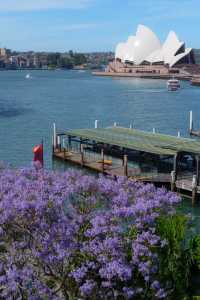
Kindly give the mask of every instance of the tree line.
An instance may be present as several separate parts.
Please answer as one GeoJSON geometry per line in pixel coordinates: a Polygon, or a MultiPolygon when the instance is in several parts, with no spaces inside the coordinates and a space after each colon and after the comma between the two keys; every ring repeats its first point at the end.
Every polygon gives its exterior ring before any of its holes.
{"type": "Polygon", "coordinates": [[[56,68],[56,67],[61,68],[65,68],[70,69],[76,66],[84,64],[88,61],[87,60],[84,54],[80,53],[74,53],[72,50],[68,52],[70,53],[64,55],[58,52],[48,54],[47,59],[47,63],[49,67],[56,68]]]}

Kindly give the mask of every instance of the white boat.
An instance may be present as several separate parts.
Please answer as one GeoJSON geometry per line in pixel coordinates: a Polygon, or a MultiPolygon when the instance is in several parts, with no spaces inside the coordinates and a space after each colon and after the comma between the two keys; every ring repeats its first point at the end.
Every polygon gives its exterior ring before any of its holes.
{"type": "Polygon", "coordinates": [[[26,74],[25,78],[28,79],[32,78],[31,77],[30,74],[26,74]]]}
{"type": "Polygon", "coordinates": [[[180,81],[178,79],[172,78],[174,79],[169,79],[167,82],[167,86],[168,90],[173,91],[175,91],[179,89],[180,87],[180,81]]]}

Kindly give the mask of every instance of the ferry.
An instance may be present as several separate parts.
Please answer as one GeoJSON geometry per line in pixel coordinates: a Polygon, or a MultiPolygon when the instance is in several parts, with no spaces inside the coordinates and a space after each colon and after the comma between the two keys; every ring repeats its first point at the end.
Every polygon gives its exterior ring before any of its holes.
{"type": "Polygon", "coordinates": [[[175,91],[179,89],[180,87],[180,81],[177,79],[172,78],[174,79],[169,79],[167,82],[167,87],[169,91],[175,91]]]}

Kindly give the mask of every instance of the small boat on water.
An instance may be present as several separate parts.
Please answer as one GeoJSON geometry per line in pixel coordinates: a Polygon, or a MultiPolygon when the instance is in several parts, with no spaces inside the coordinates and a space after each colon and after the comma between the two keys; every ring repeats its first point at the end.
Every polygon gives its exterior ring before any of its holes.
{"type": "Polygon", "coordinates": [[[30,74],[26,74],[25,78],[28,79],[32,78],[31,77],[30,74]]]}
{"type": "Polygon", "coordinates": [[[175,91],[179,89],[180,87],[180,81],[178,79],[172,78],[174,79],[169,79],[167,82],[167,87],[169,91],[175,91]]]}

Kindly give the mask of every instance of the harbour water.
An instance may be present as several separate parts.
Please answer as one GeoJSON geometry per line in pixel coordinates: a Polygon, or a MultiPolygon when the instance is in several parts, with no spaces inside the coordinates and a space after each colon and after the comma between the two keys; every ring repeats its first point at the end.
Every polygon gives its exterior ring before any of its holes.
{"type": "MultiPolygon", "coordinates": [[[[99,77],[92,76],[90,72],[68,71],[30,71],[30,78],[26,78],[27,71],[6,71],[0,73],[0,139],[1,143],[0,152],[0,160],[14,167],[30,165],[33,157],[32,150],[33,146],[44,140],[45,158],[45,168],[52,168],[51,149],[52,123],[56,122],[58,129],[94,127],[95,118],[99,120],[99,126],[109,126],[115,122],[127,127],[132,123],[135,128],[151,131],[153,127],[159,132],[176,135],[179,130],[183,136],[188,136],[189,111],[193,109],[196,128],[200,128],[200,88],[193,86],[188,82],[181,82],[181,90],[168,93],[165,80],[99,77]]],[[[191,211],[191,201],[186,201],[183,208],[185,212],[191,211]]],[[[200,210],[196,209],[191,212],[196,216],[200,216],[200,210]]],[[[53,166],[59,169],[59,164],[53,166]]]]}
{"type": "Polygon", "coordinates": [[[136,128],[141,129],[150,130],[154,127],[160,132],[176,135],[180,129],[181,135],[187,136],[188,132],[189,114],[189,110],[193,109],[196,122],[196,126],[200,128],[200,87],[191,87],[189,82],[181,82],[181,89],[176,92],[168,92],[166,88],[166,80],[161,80],[121,78],[117,79],[91,76],[90,72],[68,71],[30,71],[30,78],[26,78],[27,71],[6,71],[0,73],[0,138],[1,142],[0,153],[0,160],[9,163],[13,166],[24,166],[29,165],[32,160],[32,149],[35,144],[40,143],[41,139],[44,139],[45,151],[45,166],[51,168],[52,164],[51,159],[51,146],[52,124],[55,121],[59,129],[93,127],[95,118],[99,120],[99,126],[108,126],[115,122],[127,127],[132,123],[136,128]]]}

